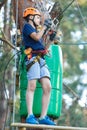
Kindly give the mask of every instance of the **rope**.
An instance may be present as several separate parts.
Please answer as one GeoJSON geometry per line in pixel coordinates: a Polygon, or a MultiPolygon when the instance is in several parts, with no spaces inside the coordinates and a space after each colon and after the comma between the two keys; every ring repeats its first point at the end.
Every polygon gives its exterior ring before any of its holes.
{"type": "Polygon", "coordinates": [[[84,43],[58,43],[58,45],[66,45],[64,46],[73,45],[71,46],[75,45],[79,46],[80,45],[87,45],[87,42],[82,42],[84,43]]]}
{"type": "Polygon", "coordinates": [[[18,20],[18,0],[16,0],[16,31],[15,40],[15,44],[17,44],[17,32],[18,20]]]}
{"type": "Polygon", "coordinates": [[[77,95],[78,94],[74,92],[76,91],[74,91],[63,82],[63,86],[67,88],[73,95],[75,97],[77,97],[75,98],[79,100],[81,98],[77,95]]]}
{"type": "MultiPolygon", "coordinates": [[[[63,10],[60,14],[61,15],[70,7],[75,0],[72,0],[63,10]]],[[[56,17],[56,18],[57,19],[59,16],[56,17]]]]}
{"type": "Polygon", "coordinates": [[[75,0],[72,0],[64,9],[62,12],[63,13],[70,7],[75,0]]]}
{"type": "Polygon", "coordinates": [[[76,0],[77,7],[80,14],[85,27],[87,28],[87,26],[86,21],[85,21],[81,10],[78,3],[78,0],[76,0]]]}

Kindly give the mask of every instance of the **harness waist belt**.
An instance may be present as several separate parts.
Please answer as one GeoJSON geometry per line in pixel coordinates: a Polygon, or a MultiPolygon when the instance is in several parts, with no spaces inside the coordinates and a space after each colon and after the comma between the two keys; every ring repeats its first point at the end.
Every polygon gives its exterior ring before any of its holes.
{"type": "Polygon", "coordinates": [[[32,51],[32,53],[45,55],[46,53],[47,55],[48,51],[47,49],[43,50],[32,51]]]}

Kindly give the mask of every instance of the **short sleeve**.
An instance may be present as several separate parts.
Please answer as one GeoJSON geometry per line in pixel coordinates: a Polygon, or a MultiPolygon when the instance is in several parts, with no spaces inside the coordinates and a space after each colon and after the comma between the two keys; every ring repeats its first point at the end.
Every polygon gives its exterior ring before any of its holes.
{"type": "Polygon", "coordinates": [[[25,24],[23,30],[23,34],[27,36],[28,36],[32,33],[36,31],[35,30],[30,24],[25,24]]]}

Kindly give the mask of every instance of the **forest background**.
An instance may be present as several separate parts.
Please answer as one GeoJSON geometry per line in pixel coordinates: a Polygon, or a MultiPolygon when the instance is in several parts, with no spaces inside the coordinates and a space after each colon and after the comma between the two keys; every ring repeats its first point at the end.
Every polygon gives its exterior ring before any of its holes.
{"type": "MultiPolygon", "coordinates": [[[[62,110],[60,118],[56,121],[58,125],[72,126],[87,127],[87,0],[75,0],[65,12],[63,13],[63,17],[58,28],[58,30],[60,34],[60,39],[59,46],[61,47],[63,55],[63,91],[62,96],[63,94],[62,105],[62,110]]],[[[7,101],[7,97],[11,99],[7,104],[11,104],[14,96],[14,88],[15,84],[17,86],[15,80],[17,76],[18,71],[17,73],[16,71],[18,67],[18,59],[14,57],[8,66],[8,68],[6,65],[13,54],[15,54],[14,48],[18,45],[15,44],[15,39],[16,39],[21,36],[20,35],[19,33],[16,38],[16,36],[18,24],[14,21],[16,20],[15,13],[21,16],[21,11],[17,12],[16,7],[17,2],[14,0],[0,0],[0,125],[0,130],[4,127],[5,122],[6,122],[6,126],[10,126],[13,117],[11,116],[13,109],[13,107],[9,106],[8,112],[6,111],[7,101]],[[12,9],[15,8],[16,12],[12,9]],[[9,46],[10,43],[12,43],[12,47],[11,45],[9,46]],[[12,3],[15,2],[15,4],[12,3]]],[[[19,108],[19,99],[20,101],[19,92],[19,88],[20,87],[16,87],[15,99],[16,103],[15,108],[15,121],[20,121],[19,108]]],[[[67,6],[71,1],[69,0],[54,0],[59,2],[62,9],[65,9],[67,6]]],[[[20,16],[18,23],[20,23],[21,25],[22,20],[20,16]]],[[[50,0],[49,4],[55,1],[51,0],[50,0]]],[[[23,1],[21,0],[22,4],[26,4],[28,3],[23,3],[23,1]]],[[[21,5],[20,3],[19,8],[21,5]]],[[[27,0],[25,1],[28,2],[27,0]]]]}

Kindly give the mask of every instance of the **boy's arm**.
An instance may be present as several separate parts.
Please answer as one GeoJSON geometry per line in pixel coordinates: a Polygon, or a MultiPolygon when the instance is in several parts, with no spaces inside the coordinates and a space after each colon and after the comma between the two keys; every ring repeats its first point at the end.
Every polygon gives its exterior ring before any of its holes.
{"type": "Polygon", "coordinates": [[[44,27],[40,30],[42,31],[37,32],[39,33],[34,32],[30,34],[30,37],[35,40],[37,41],[41,39],[47,27],[46,26],[42,26],[44,27]]]}
{"type": "Polygon", "coordinates": [[[37,32],[39,33],[34,32],[30,35],[31,37],[32,38],[37,41],[40,40],[44,33],[51,27],[52,23],[51,19],[46,19],[44,22],[44,24],[41,30],[42,31],[37,32]]]}

